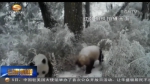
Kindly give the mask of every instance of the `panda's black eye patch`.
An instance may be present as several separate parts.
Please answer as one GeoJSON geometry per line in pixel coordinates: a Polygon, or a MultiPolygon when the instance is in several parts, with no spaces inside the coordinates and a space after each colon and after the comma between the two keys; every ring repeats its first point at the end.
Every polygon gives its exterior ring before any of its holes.
{"type": "Polygon", "coordinates": [[[45,74],[47,72],[43,71],[42,70],[42,74],[45,74]]]}
{"type": "Polygon", "coordinates": [[[46,64],[46,59],[43,59],[42,62],[44,64],[46,64]]]}

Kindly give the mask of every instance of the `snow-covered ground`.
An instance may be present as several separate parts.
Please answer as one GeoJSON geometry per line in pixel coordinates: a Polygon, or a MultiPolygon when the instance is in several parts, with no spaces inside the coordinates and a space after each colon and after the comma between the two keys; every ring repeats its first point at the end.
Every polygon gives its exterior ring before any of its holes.
{"type": "MultiPolygon", "coordinates": [[[[99,60],[95,61],[94,66],[96,68],[92,69],[92,70],[91,74],[85,74],[85,68],[84,71],[82,70],[79,72],[74,71],[74,70],[60,73],[58,76],[59,77],[102,77],[102,71],[101,73],[102,66],[99,65],[99,61],[97,61],[99,60]]],[[[104,60],[104,64],[107,59],[107,57],[109,53],[108,51],[103,51],[104,57],[105,55],[104,60]]]]}
{"type": "Polygon", "coordinates": [[[78,72],[73,71],[69,71],[65,72],[59,74],[58,77],[102,77],[102,72],[100,71],[101,67],[100,65],[99,67],[99,61],[96,61],[94,65],[95,67],[96,68],[92,69],[92,73],[87,75],[86,73],[85,75],[85,71],[81,71],[77,73],[78,72]]]}

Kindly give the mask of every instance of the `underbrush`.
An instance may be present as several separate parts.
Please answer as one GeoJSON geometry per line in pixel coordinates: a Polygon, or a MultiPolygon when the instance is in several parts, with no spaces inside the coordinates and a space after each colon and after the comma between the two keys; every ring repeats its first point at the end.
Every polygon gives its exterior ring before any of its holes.
{"type": "MultiPolygon", "coordinates": [[[[107,55],[104,65],[103,74],[104,77],[145,77],[148,73],[149,69],[150,70],[148,66],[149,65],[147,61],[142,59],[145,58],[146,58],[145,49],[141,46],[139,42],[135,41],[130,42],[127,38],[126,32],[125,34],[120,33],[120,38],[119,36],[118,42],[113,42],[113,43],[109,51],[108,57],[107,55]]],[[[149,59],[149,56],[146,57],[149,59]]]]}

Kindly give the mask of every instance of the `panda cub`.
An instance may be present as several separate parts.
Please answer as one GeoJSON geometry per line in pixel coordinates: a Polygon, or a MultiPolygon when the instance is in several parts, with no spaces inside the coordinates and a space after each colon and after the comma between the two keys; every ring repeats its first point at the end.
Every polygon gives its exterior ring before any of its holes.
{"type": "Polygon", "coordinates": [[[85,47],[82,49],[77,57],[76,61],[75,62],[76,67],[76,71],[79,71],[81,67],[86,66],[86,74],[90,74],[92,70],[94,67],[95,66],[93,66],[95,61],[98,60],[99,60],[99,62],[100,66],[103,61],[104,57],[102,53],[102,50],[97,46],[92,45],[94,46],[89,46],[85,47]]]}
{"type": "Polygon", "coordinates": [[[48,60],[48,56],[47,58],[46,56],[42,54],[39,54],[35,56],[34,57],[28,65],[31,66],[37,66],[37,77],[52,77],[53,71],[53,67],[49,59],[48,60]]]}

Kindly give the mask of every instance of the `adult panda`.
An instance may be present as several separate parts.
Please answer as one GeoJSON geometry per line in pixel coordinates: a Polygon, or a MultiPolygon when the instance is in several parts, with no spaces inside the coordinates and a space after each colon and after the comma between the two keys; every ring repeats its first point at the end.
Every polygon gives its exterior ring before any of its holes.
{"type": "Polygon", "coordinates": [[[31,61],[30,61],[28,65],[31,66],[37,66],[37,77],[52,77],[53,71],[53,67],[50,61],[46,55],[42,54],[37,54],[39,55],[35,55],[31,61]]]}
{"type": "Polygon", "coordinates": [[[77,57],[76,61],[75,62],[76,67],[76,71],[80,70],[81,67],[86,66],[86,74],[90,74],[92,70],[94,67],[95,66],[93,66],[95,61],[98,60],[99,60],[99,64],[101,65],[102,61],[103,63],[104,57],[102,53],[102,51],[98,46],[92,45],[94,46],[89,46],[85,47],[82,49],[77,57]]]}

